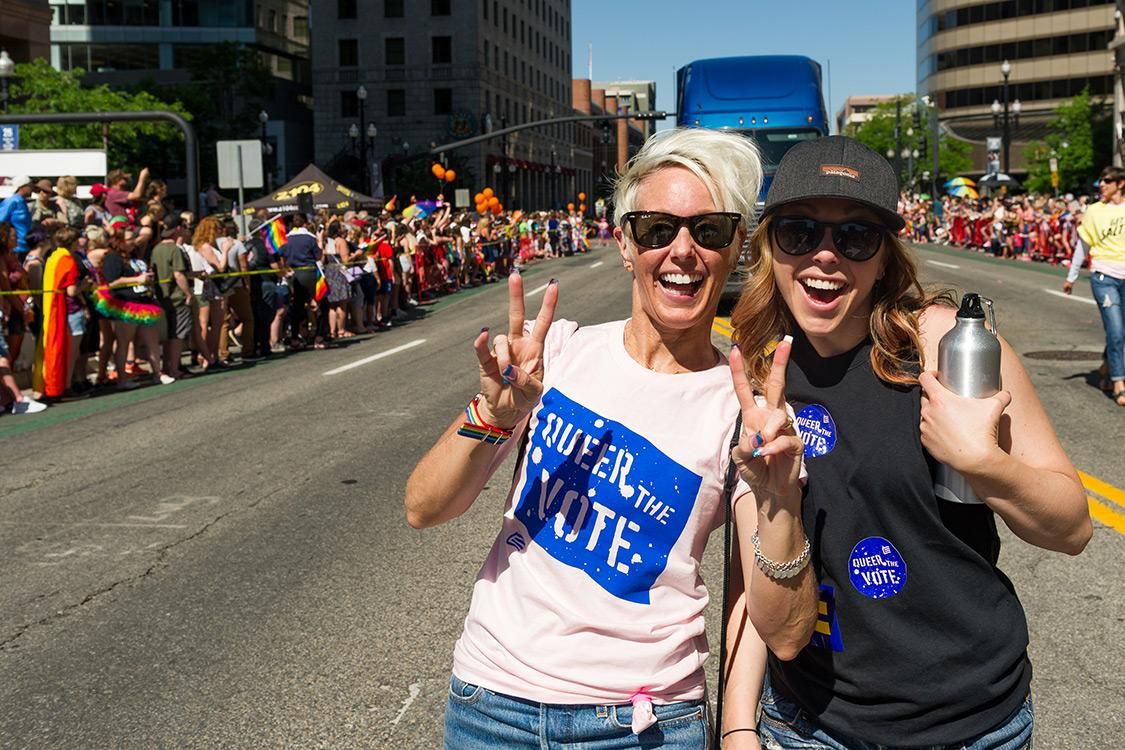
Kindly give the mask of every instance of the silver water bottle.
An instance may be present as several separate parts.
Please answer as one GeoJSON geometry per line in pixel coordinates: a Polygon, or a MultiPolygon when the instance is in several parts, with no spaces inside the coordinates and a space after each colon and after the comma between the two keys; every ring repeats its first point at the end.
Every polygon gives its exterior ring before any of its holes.
{"type": "MultiPolygon", "coordinates": [[[[968,293],[963,297],[954,328],[943,336],[938,345],[938,379],[945,387],[962,396],[976,398],[988,398],[1000,390],[1001,346],[997,335],[992,301],[974,293],[968,293]],[[981,303],[987,304],[990,328],[985,326],[985,313],[981,303]]],[[[945,465],[938,465],[935,492],[938,497],[948,501],[963,503],[982,503],[963,476],[945,465]]]]}

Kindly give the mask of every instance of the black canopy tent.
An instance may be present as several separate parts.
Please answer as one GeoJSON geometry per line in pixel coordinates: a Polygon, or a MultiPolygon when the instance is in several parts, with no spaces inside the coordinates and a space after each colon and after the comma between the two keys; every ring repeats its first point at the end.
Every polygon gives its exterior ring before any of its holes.
{"type": "Polygon", "coordinates": [[[285,213],[299,210],[298,199],[302,194],[311,196],[313,210],[327,209],[337,211],[365,208],[382,208],[382,202],[375,198],[354,191],[334,180],[314,164],[310,164],[287,184],[267,195],[246,204],[243,209],[244,214],[252,214],[263,208],[272,213],[285,213]]]}

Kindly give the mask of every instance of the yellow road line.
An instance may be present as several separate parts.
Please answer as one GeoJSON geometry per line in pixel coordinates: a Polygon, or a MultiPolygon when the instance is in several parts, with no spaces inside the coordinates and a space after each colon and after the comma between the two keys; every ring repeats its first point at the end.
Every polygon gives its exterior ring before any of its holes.
{"type": "Polygon", "coordinates": [[[1088,505],[1091,517],[1095,520],[1103,524],[1112,528],[1119,533],[1125,535],[1125,514],[1117,511],[1097,501],[1094,497],[1088,496],[1088,505]]]}
{"type": "Polygon", "coordinates": [[[1079,475],[1082,482],[1086,489],[1108,502],[1115,504],[1125,509],[1125,492],[1097,478],[1083,472],[1079,471],[1079,475]]]}

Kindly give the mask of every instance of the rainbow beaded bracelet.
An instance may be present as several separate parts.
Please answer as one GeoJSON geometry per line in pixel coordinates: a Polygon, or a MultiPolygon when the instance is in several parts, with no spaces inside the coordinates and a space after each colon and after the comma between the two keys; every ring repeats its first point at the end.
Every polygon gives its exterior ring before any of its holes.
{"type": "Polygon", "coordinates": [[[512,430],[498,427],[487,423],[482,417],[479,410],[479,401],[483,398],[482,394],[477,394],[466,407],[466,420],[457,431],[458,435],[496,445],[501,445],[512,437],[512,430]]]}

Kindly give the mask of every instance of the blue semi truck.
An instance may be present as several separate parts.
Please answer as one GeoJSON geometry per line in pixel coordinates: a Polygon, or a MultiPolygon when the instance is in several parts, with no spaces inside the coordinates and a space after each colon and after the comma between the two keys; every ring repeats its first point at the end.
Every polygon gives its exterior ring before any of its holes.
{"type": "MultiPolygon", "coordinates": [[[[681,127],[698,127],[729,130],[741,133],[754,140],[762,157],[765,176],[758,205],[764,202],[778,164],[786,152],[799,142],[829,135],[829,123],[824,102],[821,65],[808,57],[793,55],[764,55],[704,59],[689,63],[677,71],[677,125],[681,127]]],[[[723,298],[736,297],[744,277],[744,263],[739,263],[739,269],[730,277],[723,298]]]]}

